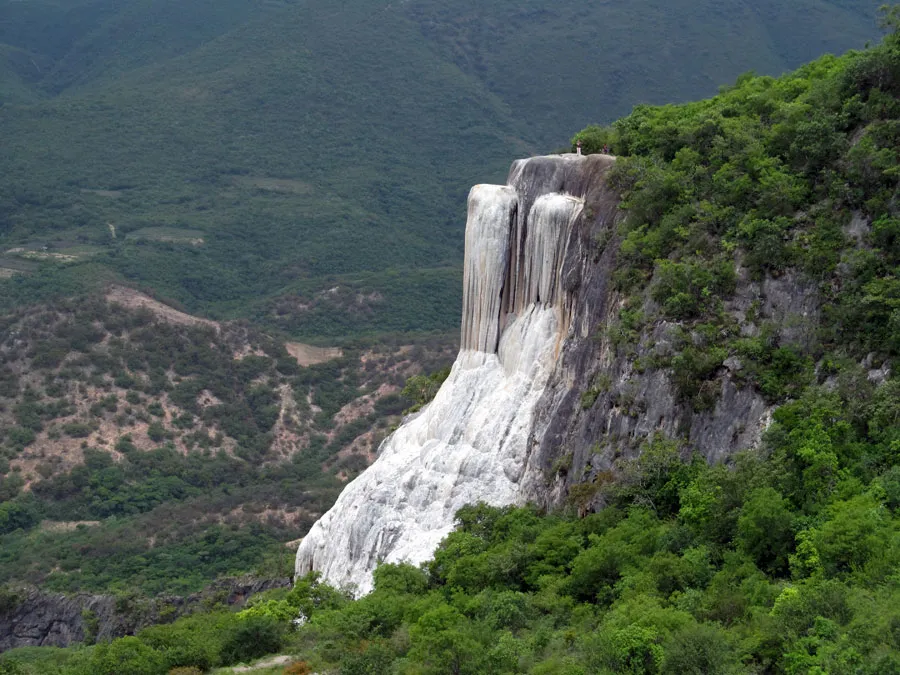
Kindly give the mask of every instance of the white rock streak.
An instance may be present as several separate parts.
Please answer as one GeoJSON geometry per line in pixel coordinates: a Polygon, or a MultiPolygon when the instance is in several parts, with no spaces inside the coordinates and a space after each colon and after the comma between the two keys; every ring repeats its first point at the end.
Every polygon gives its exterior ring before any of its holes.
{"type": "Polygon", "coordinates": [[[477,185],[470,190],[468,205],[468,217],[465,237],[464,296],[461,326],[461,350],[468,349],[490,353],[496,352],[499,338],[499,322],[501,297],[509,259],[509,241],[518,201],[516,191],[509,186],[477,185]]]}
{"type": "Polygon", "coordinates": [[[582,209],[582,201],[567,195],[549,194],[538,197],[525,220],[516,214],[521,201],[514,187],[479,185],[470,190],[467,223],[461,349],[448,378],[431,404],[386,439],[374,464],[346,487],[335,504],[313,527],[298,549],[296,566],[298,576],[317,569],[330,583],[364,594],[372,590],[372,572],[378,561],[420,563],[430,558],[440,541],[452,530],[456,511],[467,504],[483,501],[497,506],[520,502],[520,483],[529,451],[535,407],[553,369],[566,325],[561,303],[560,274],[572,225],[582,209]],[[509,307],[512,313],[501,316],[503,307],[509,307]]]}

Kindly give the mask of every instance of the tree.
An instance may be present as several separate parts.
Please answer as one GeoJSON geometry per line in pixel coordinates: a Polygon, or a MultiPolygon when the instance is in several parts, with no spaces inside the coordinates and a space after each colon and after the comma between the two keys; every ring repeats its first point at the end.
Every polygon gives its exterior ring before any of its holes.
{"type": "Polygon", "coordinates": [[[766,487],[753,491],[742,508],[737,527],[738,533],[736,544],[752,557],[759,567],[773,574],[782,574],[787,570],[788,556],[792,553],[794,541],[793,517],[787,501],[774,488],[766,487]]]}
{"type": "Polygon", "coordinates": [[[96,647],[91,660],[92,672],[96,675],[121,675],[125,673],[132,675],[163,675],[167,672],[168,668],[163,655],[150,647],[137,638],[132,636],[117,639],[107,644],[101,644],[96,647]]]}
{"type": "Polygon", "coordinates": [[[488,630],[480,629],[465,618],[458,610],[446,604],[442,604],[426,612],[410,629],[411,646],[410,655],[425,665],[427,673],[461,675],[484,673],[483,663],[487,655],[486,647],[492,633],[488,630]]]}
{"type": "Polygon", "coordinates": [[[710,624],[702,624],[692,623],[675,633],[665,647],[665,654],[662,664],[661,673],[677,673],[681,675],[724,675],[737,672],[735,654],[724,631],[720,627],[710,624]]]}
{"type": "Polygon", "coordinates": [[[841,576],[854,571],[861,571],[869,561],[879,556],[890,543],[891,530],[885,521],[885,514],[881,505],[876,502],[871,495],[866,494],[833,504],[829,509],[830,518],[814,531],[812,539],[819,556],[825,574],[829,576],[841,576]]]}
{"type": "Polygon", "coordinates": [[[224,640],[220,654],[222,662],[227,665],[252,660],[280,650],[287,628],[284,624],[269,616],[255,616],[251,615],[239,620],[230,630],[224,640]]]}

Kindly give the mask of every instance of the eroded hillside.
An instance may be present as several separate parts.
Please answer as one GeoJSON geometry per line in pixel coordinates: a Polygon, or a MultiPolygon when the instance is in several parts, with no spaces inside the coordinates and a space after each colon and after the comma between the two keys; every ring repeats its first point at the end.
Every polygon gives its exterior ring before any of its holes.
{"type": "Polygon", "coordinates": [[[247,570],[260,564],[259,548],[298,538],[333,500],[342,482],[369,465],[379,442],[410,402],[399,393],[408,377],[446,362],[453,344],[441,339],[417,346],[401,344],[338,349],[281,341],[242,324],[219,323],[197,318],[129,289],[112,287],[104,298],[68,300],[3,316],[0,363],[0,438],[2,443],[0,532],[10,535],[0,568],[4,578],[44,582],[66,551],[44,555],[54,539],[77,541],[80,552],[54,572],[57,587],[99,587],[140,570],[105,572],[101,583],[90,570],[90,561],[179,546],[194,536],[226,531],[225,539],[241,539],[257,556],[228,561],[227,552],[218,572],[247,570]]]}

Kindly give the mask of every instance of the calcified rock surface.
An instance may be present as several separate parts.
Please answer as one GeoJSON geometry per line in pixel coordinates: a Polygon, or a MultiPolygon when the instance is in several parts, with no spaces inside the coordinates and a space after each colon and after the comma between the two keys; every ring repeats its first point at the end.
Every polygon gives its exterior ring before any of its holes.
{"type": "MultiPolygon", "coordinates": [[[[554,188],[552,177],[581,171],[588,158],[569,156],[518,161],[512,168],[509,186],[477,185],[470,191],[466,232],[461,350],[449,376],[432,403],[383,442],[377,462],[346,487],[333,508],[318,521],[298,549],[296,568],[298,575],[316,569],[330,582],[364,593],[371,590],[371,573],[378,561],[418,563],[427,560],[453,525],[455,513],[462,505],[482,501],[499,506],[524,501],[521,485],[531,447],[536,406],[552,373],[569,327],[572,303],[565,301],[562,271],[576,222],[583,209],[583,197],[554,188]],[[548,179],[544,186],[521,177],[531,163],[548,179]]],[[[602,172],[611,162],[589,161],[602,172]]]]}
{"type": "MultiPolygon", "coordinates": [[[[771,417],[769,407],[756,390],[740,381],[741,362],[727,358],[707,383],[716,403],[700,411],[678,396],[670,367],[658,366],[687,342],[703,343],[691,326],[665,321],[648,291],[630,298],[614,288],[618,251],[618,198],[605,179],[615,160],[605,155],[563,155],[515,161],[505,186],[478,185],[471,190],[467,223],[461,350],[449,377],[433,402],[383,443],[379,459],[343,492],[334,507],[315,525],[298,550],[296,573],[318,570],[336,585],[353,585],[361,594],[371,589],[371,572],[378,561],[425,561],[452,527],[456,509],[481,500],[494,505],[533,502],[550,508],[564,504],[573,485],[604,478],[620,458],[635,457],[648,437],[658,433],[684,442],[685,453],[698,452],[711,461],[723,461],[736,451],[756,445],[771,417]],[[625,346],[615,345],[608,338],[626,301],[649,319],[625,346]]],[[[738,263],[738,290],[722,305],[743,335],[757,335],[762,325],[778,327],[778,344],[803,344],[816,328],[820,302],[815,288],[790,275],[755,282],[738,263]]],[[[603,506],[596,492],[586,491],[588,502],[577,504],[582,510],[603,506]]]]}

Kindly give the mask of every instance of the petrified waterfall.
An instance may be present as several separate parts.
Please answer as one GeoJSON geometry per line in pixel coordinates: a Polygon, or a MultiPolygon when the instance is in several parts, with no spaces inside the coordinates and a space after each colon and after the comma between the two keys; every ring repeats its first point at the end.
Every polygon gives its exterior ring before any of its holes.
{"type": "Polygon", "coordinates": [[[316,523],[299,547],[295,568],[298,576],[317,569],[332,585],[352,586],[359,595],[372,590],[371,572],[379,561],[419,563],[428,559],[453,526],[455,512],[464,505],[481,501],[496,505],[520,503],[531,497],[523,488],[529,455],[539,441],[535,423],[538,404],[557,363],[573,317],[573,300],[563,286],[564,260],[573,254],[573,230],[583,209],[585,176],[606,170],[612,160],[569,155],[522,160],[513,165],[508,186],[476,185],[469,193],[460,352],[444,385],[430,404],[385,440],[373,465],[345,488],[333,508],[316,523]]]}

